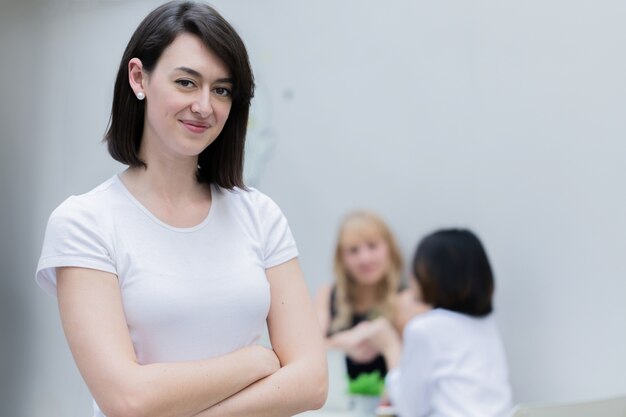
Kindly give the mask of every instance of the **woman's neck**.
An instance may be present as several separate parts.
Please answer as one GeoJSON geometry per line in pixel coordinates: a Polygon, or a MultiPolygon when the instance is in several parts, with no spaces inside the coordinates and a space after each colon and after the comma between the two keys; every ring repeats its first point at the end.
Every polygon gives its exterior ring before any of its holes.
{"type": "Polygon", "coordinates": [[[163,201],[174,203],[206,195],[206,186],[197,181],[197,157],[175,158],[149,151],[143,147],[140,153],[140,159],[146,162],[147,168],[141,167],[132,167],[123,172],[124,180],[132,187],[134,192],[140,195],[155,197],[163,201]]]}
{"type": "Polygon", "coordinates": [[[148,168],[138,167],[127,169],[121,176],[125,186],[136,199],[155,216],[166,224],[175,227],[192,227],[202,222],[207,216],[212,204],[212,197],[210,189],[206,184],[198,182],[193,172],[160,168],[153,163],[148,163],[148,168]]]}
{"type": "Polygon", "coordinates": [[[369,286],[358,285],[355,292],[354,308],[355,312],[360,313],[364,313],[372,309],[377,303],[377,289],[375,285],[367,285],[369,286]]]}
{"type": "Polygon", "coordinates": [[[126,183],[130,184],[134,191],[141,195],[149,194],[163,200],[173,202],[188,198],[196,194],[203,188],[196,178],[196,172],[197,168],[193,170],[187,169],[178,169],[171,167],[160,167],[153,162],[148,164],[148,168],[138,167],[133,167],[128,169],[124,172],[123,177],[126,183]]]}

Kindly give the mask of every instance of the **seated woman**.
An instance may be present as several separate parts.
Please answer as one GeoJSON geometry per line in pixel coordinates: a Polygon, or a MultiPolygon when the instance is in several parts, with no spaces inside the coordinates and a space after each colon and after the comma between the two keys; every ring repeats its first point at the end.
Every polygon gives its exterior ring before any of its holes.
{"type": "Polygon", "coordinates": [[[492,312],[492,298],[494,290],[494,280],[487,256],[478,238],[468,230],[443,230],[427,236],[418,246],[412,265],[415,281],[413,287],[417,298],[432,306],[432,310],[414,317],[405,327],[403,345],[393,325],[382,318],[371,324],[369,343],[382,352],[391,370],[386,379],[388,394],[400,417],[419,417],[432,416],[497,417],[510,415],[511,395],[505,354],[492,312]]]}
{"type": "Polygon", "coordinates": [[[321,327],[327,342],[327,347],[341,350],[346,353],[346,358],[350,392],[354,394],[380,395],[384,387],[384,378],[387,372],[385,360],[378,350],[367,341],[369,323],[378,317],[384,317],[392,323],[397,335],[412,314],[413,304],[409,293],[399,293],[403,260],[390,230],[380,218],[372,213],[360,211],[347,215],[340,226],[334,260],[335,284],[323,286],[319,291],[316,300],[316,305],[321,327]],[[407,308],[400,308],[406,304],[407,308]]]}

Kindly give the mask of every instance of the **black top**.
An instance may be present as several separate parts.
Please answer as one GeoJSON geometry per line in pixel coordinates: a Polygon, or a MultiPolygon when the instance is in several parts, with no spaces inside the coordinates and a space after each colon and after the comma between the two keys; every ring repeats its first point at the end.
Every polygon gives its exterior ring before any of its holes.
{"type": "MultiPolygon", "coordinates": [[[[379,371],[382,378],[387,374],[387,367],[383,355],[379,355],[370,362],[362,363],[354,362],[350,357],[346,356],[347,370],[350,380],[354,380],[361,374],[369,374],[375,371],[379,371]]],[[[337,313],[335,308],[336,288],[333,286],[331,293],[330,305],[331,321],[335,318],[337,313]]],[[[362,321],[369,320],[368,313],[360,314],[353,313],[351,327],[355,326],[362,321]]],[[[331,335],[329,331],[329,336],[331,335]]]]}

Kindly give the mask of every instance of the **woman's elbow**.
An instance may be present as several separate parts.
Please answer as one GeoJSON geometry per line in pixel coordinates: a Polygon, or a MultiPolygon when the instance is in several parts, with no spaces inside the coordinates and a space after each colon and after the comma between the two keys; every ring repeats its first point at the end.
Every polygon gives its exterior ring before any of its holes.
{"type": "Polygon", "coordinates": [[[101,404],[99,402],[98,405],[107,417],[147,417],[151,415],[148,404],[146,403],[147,399],[139,393],[133,393],[131,390],[112,396],[101,404]]]}
{"type": "Polygon", "coordinates": [[[143,417],[141,413],[140,407],[133,405],[133,403],[120,398],[121,399],[110,400],[102,404],[98,404],[103,413],[108,417],[143,417]]]}
{"type": "Polygon", "coordinates": [[[311,388],[309,391],[310,395],[310,409],[315,410],[319,409],[326,403],[328,392],[328,368],[325,357],[323,363],[315,371],[311,373],[313,380],[308,382],[308,383],[311,388]]]}
{"type": "Polygon", "coordinates": [[[324,355],[313,355],[303,358],[290,365],[291,369],[293,392],[294,405],[297,405],[298,412],[304,412],[310,410],[316,410],[322,407],[326,402],[328,391],[328,367],[325,353],[324,355]]]}
{"type": "Polygon", "coordinates": [[[321,408],[326,403],[328,391],[328,382],[329,381],[325,380],[317,387],[312,394],[310,410],[317,410],[321,408]]]}

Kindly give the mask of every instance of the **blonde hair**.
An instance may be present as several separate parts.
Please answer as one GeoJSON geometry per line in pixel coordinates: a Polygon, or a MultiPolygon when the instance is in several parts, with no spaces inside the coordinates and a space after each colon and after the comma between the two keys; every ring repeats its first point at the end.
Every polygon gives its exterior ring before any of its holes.
{"type": "Polygon", "coordinates": [[[370,312],[371,316],[382,316],[392,319],[394,305],[398,291],[400,287],[403,262],[401,253],[391,231],[384,221],[374,213],[366,211],[355,211],[346,215],[340,225],[334,259],[334,271],[336,283],[333,305],[336,315],[331,321],[330,328],[330,333],[349,328],[352,324],[353,306],[356,296],[358,283],[350,275],[343,262],[342,249],[342,243],[346,234],[356,232],[362,236],[373,230],[385,241],[388,246],[390,262],[383,278],[376,285],[376,304],[370,312]]]}

